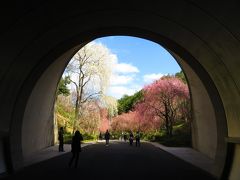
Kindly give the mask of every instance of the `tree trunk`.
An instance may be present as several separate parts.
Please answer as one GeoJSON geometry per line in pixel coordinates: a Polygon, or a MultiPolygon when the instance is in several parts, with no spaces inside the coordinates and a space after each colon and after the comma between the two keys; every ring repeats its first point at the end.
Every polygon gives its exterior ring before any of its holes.
{"type": "Polygon", "coordinates": [[[167,105],[165,103],[164,107],[165,105],[165,122],[166,130],[168,137],[170,134],[170,127],[169,122],[170,124],[169,120],[170,121],[169,117],[169,113],[167,105]]]}
{"type": "Polygon", "coordinates": [[[173,125],[172,120],[170,120],[169,127],[169,136],[172,137],[173,125]]]}
{"type": "Polygon", "coordinates": [[[76,130],[76,122],[78,121],[79,117],[79,110],[80,106],[79,101],[79,97],[77,94],[77,97],[75,105],[75,117],[73,123],[73,132],[72,133],[74,134],[76,130]]]}

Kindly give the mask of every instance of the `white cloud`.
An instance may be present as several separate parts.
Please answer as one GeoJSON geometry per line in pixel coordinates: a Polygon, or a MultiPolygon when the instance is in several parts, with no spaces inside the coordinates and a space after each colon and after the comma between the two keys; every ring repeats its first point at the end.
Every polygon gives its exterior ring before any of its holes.
{"type": "Polygon", "coordinates": [[[110,78],[110,89],[113,86],[121,86],[126,85],[124,86],[131,84],[134,80],[136,75],[139,71],[137,67],[132,65],[129,63],[120,63],[118,62],[118,58],[116,54],[112,54],[112,56],[114,56],[111,66],[112,66],[112,74],[110,78]]]}
{"type": "Polygon", "coordinates": [[[113,71],[116,73],[122,73],[126,74],[131,73],[138,73],[139,71],[137,67],[130,64],[124,63],[118,63],[117,61],[115,65],[114,63],[113,71]]]}
{"type": "Polygon", "coordinates": [[[133,80],[133,76],[123,75],[113,74],[110,79],[110,84],[111,86],[118,85],[125,85],[131,83],[133,80]]]}
{"type": "MultiPolygon", "coordinates": [[[[110,58],[109,65],[111,66],[112,72],[110,79],[110,86],[108,89],[108,94],[116,98],[120,98],[125,94],[129,95],[133,95],[136,92],[142,88],[138,85],[134,84],[135,79],[137,75],[135,74],[139,73],[139,69],[135,66],[130,63],[123,63],[119,62],[119,60],[117,56],[112,50],[106,47],[104,47],[108,49],[109,56],[110,58]]],[[[102,43],[99,44],[103,45],[102,43]]]]}
{"type": "Polygon", "coordinates": [[[147,74],[143,76],[143,79],[145,83],[150,83],[154,81],[154,80],[158,80],[159,79],[163,76],[164,76],[164,74],[158,73],[159,74],[154,73],[152,74],[147,74]]]}
{"type": "Polygon", "coordinates": [[[109,94],[118,99],[122,97],[124,95],[132,95],[141,89],[141,87],[137,85],[136,85],[132,87],[122,86],[113,86],[109,88],[109,94]]]}

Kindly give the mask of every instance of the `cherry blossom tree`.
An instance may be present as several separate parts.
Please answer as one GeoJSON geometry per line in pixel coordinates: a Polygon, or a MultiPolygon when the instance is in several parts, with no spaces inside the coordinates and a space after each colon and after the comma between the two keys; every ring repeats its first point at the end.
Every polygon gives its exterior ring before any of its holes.
{"type": "Polygon", "coordinates": [[[110,129],[110,122],[108,116],[108,109],[106,108],[101,108],[100,111],[100,115],[101,119],[99,127],[99,131],[103,133],[105,133],[107,129],[110,129]]]}
{"type": "Polygon", "coordinates": [[[139,127],[139,123],[138,123],[136,111],[130,111],[127,113],[122,113],[122,114],[117,116],[113,118],[111,125],[111,127],[113,131],[117,131],[119,132],[132,130],[133,131],[137,130],[139,127]]]}
{"type": "Polygon", "coordinates": [[[140,103],[136,105],[135,109],[139,114],[139,118],[141,118],[143,122],[149,122],[156,125],[165,125],[166,133],[170,136],[172,136],[172,132],[174,123],[178,119],[189,116],[190,112],[190,105],[189,107],[190,102],[189,91],[187,85],[182,82],[179,78],[169,76],[165,76],[151,84],[144,87],[144,100],[140,103]]]}

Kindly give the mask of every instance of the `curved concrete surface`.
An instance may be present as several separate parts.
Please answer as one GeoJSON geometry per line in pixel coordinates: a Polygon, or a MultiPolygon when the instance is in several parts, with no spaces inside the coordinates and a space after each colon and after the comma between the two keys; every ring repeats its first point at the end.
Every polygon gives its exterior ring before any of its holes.
{"type": "Polygon", "coordinates": [[[213,159],[215,163],[214,174],[220,178],[240,179],[238,168],[240,164],[240,147],[239,143],[240,131],[239,117],[240,99],[239,92],[240,80],[238,71],[240,66],[240,48],[239,44],[240,34],[239,18],[240,16],[239,5],[238,1],[217,1],[165,0],[152,2],[126,1],[117,1],[80,2],[70,1],[66,2],[38,0],[33,2],[28,0],[16,2],[10,0],[5,5],[1,5],[0,54],[0,80],[1,84],[0,95],[1,105],[0,112],[1,116],[0,127],[0,155],[1,159],[0,172],[16,170],[22,167],[24,159],[40,149],[50,146],[53,142],[53,122],[52,112],[56,87],[58,81],[65,66],[74,52],[86,43],[96,38],[111,35],[130,35],[148,39],[160,44],[173,54],[187,76],[191,92],[193,108],[193,138],[194,148],[213,159]]]}

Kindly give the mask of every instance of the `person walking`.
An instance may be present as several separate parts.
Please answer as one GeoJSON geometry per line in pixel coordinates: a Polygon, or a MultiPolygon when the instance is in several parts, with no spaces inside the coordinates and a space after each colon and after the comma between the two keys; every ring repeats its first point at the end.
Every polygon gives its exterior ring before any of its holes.
{"type": "Polygon", "coordinates": [[[109,144],[110,134],[107,128],[105,135],[106,145],[107,147],[109,144]]]}
{"type": "Polygon", "coordinates": [[[133,144],[133,141],[134,137],[132,131],[130,131],[129,138],[130,146],[134,145],[133,144]]]}
{"type": "Polygon", "coordinates": [[[100,131],[99,135],[99,139],[101,142],[102,138],[102,133],[100,131]]]}
{"type": "Polygon", "coordinates": [[[124,131],[124,140],[126,143],[127,139],[127,135],[124,131]]]}
{"type": "Polygon", "coordinates": [[[140,132],[138,130],[135,137],[136,141],[136,147],[140,147],[140,132]]]}
{"type": "Polygon", "coordinates": [[[60,127],[58,134],[59,146],[59,152],[64,152],[64,146],[63,148],[64,144],[64,132],[63,127],[60,127]]]}
{"type": "Polygon", "coordinates": [[[79,153],[80,151],[81,153],[81,141],[83,140],[82,133],[81,135],[80,131],[77,130],[74,135],[72,139],[71,148],[72,156],[69,162],[69,167],[71,167],[73,161],[75,160],[75,164],[74,166],[76,169],[78,165],[79,153]]]}

